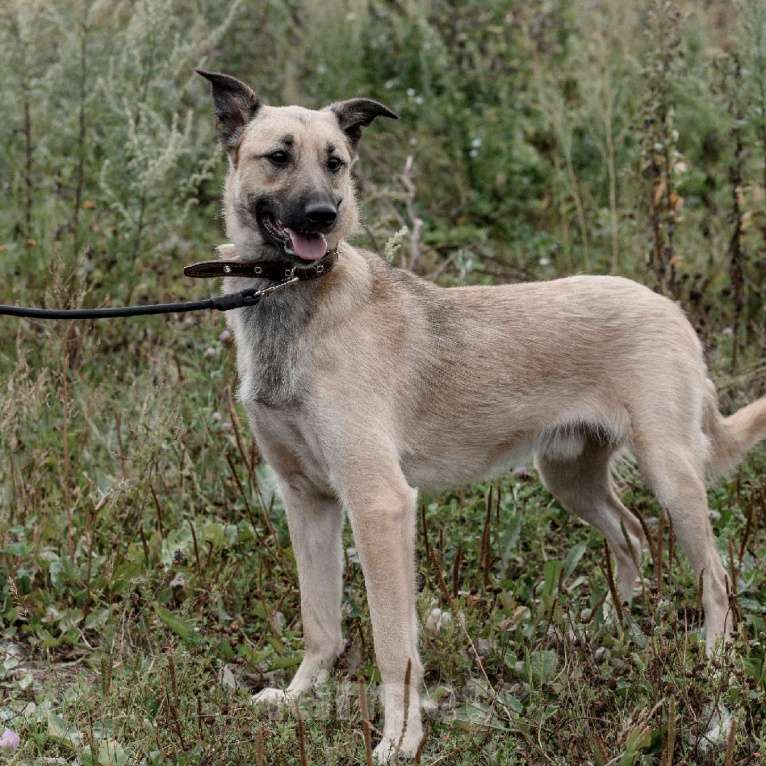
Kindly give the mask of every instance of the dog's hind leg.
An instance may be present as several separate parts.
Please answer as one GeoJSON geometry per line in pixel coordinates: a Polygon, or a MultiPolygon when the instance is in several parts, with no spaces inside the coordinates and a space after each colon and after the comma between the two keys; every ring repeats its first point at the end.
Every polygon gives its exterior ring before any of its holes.
{"type": "Polygon", "coordinates": [[[683,439],[682,429],[667,428],[667,424],[655,424],[652,431],[642,428],[642,440],[634,444],[634,451],[641,471],[658,500],[667,512],[680,545],[690,562],[697,578],[702,577],[702,600],[705,618],[707,654],[711,654],[717,640],[728,633],[732,628],[727,589],[727,577],[717,550],[710,520],[704,479],[705,459],[705,443],[703,434],[690,434],[683,439]]]}
{"type": "Polygon", "coordinates": [[[344,648],[341,626],[341,611],[343,560],[342,545],[343,511],[337,499],[317,493],[301,476],[293,475],[286,478],[278,478],[280,493],[285,505],[292,546],[297,564],[301,602],[301,614],[304,636],[304,658],[287,689],[265,689],[254,697],[256,703],[283,704],[327,680],[331,667],[344,648]]]}
{"type": "Polygon", "coordinates": [[[584,434],[582,451],[568,455],[540,452],[536,457],[536,463],[543,483],[562,505],[602,532],[606,538],[617,563],[617,577],[620,594],[624,600],[631,601],[638,570],[644,537],[640,524],[620,501],[615,492],[610,471],[610,461],[615,449],[614,445],[607,444],[584,434]]]}

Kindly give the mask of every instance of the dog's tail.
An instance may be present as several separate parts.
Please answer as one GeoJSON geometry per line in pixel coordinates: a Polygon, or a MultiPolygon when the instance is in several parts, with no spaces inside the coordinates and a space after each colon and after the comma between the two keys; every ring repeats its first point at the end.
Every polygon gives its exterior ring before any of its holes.
{"type": "Polygon", "coordinates": [[[718,475],[725,473],[739,464],[749,450],[760,441],[766,438],[766,397],[761,398],[740,409],[731,416],[725,417],[719,412],[717,395],[713,383],[709,380],[705,399],[703,428],[710,441],[710,450],[709,469],[711,473],[718,475]]]}

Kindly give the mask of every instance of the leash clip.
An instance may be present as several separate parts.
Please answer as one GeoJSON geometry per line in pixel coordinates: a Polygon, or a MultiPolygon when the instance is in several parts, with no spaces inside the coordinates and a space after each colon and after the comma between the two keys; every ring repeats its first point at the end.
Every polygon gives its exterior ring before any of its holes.
{"type": "Polygon", "coordinates": [[[288,286],[300,281],[297,276],[291,275],[289,278],[281,282],[276,283],[261,290],[258,293],[260,297],[266,297],[288,286]]]}

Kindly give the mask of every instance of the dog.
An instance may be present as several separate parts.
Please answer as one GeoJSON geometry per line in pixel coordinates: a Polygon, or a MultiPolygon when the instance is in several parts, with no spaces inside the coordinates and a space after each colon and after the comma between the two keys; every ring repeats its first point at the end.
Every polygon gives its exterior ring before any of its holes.
{"type": "MultiPolygon", "coordinates": [[[[348,243],[359,223],[351,171],[363,129],[379,117],[397,118],[389,108],[365,97],[338,102],[320,110],[265,106],[249,86],[230,76],[199,71],[211,84],[219,138],[229,159],[223,201],[228,244],[221,251],[244,262],[258,259],[287,264],[287,273],[337,253],[335,267],[320,279],[300,282],[253,306],[226,315],[236,341],[240,396],[262,455],[274,471],[285,509],[298,570],[305,655],[287,690],[265,689],[254,698],[259,702],[284,703],[322,682],[344,647],[341,626],[343,560],[341,532],[348,514],[365,579],[377,661],[382,678],[385,724],[374,758],[382,764],[396,754],[415,756],[422,738],[420,691],[424,671],[418,652],[415,561],[417,491],[434,491],[491,477],[532,456],[544,484],[561,504],[603,533],[615,559],[620,597],[630,600],[638,573],[637,557],[645,541],[640,524],[619,500],[609,470],[614,457],[623,449],[631,450],[643,477],[671,519],[676,537],[702,582],[707,652],[732,629],[727,581],[709,519],[704,477],[730,470],[766,432],[766,396],[727,417],[721,415],[697,335],[679,306],[638,283],[620,277],[578,276],[551,281],[497,286],[441,288],[348,243]]],[[[266,285],[261,279],[226,278],[226,292],[266,285]]]]}

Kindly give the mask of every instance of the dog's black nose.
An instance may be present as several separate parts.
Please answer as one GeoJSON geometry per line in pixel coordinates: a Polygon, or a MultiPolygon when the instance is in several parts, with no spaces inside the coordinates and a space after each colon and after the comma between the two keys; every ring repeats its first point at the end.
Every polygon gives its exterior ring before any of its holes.
{"type": "Polygon", "coordinates": [[[325,226],[334,223],[337,217],[338,210],[333,204],[326,202],[311,202],[306,205],[304,212],[306,217],[311,224],[325,226]]]}

